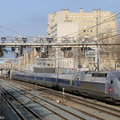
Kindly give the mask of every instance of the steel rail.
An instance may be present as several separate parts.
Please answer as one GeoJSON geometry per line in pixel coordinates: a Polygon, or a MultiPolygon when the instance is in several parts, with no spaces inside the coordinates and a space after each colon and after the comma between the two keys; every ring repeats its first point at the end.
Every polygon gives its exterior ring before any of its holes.
{"type": "MultiPolygon", "coordinates": [[[[25,108],[37,118],[40,120],[42,120],[44,119],[32,110],[29,108],[19,100],[15,97],[13,95],[2,87],[2,89],[4,89],[4,91],[8,94],[12,96],[12,98],[13,98],[25,108]]],[[[24,115],[22,115],[24,119],[24,120],[28,120],[26,119],[25,119],[24,115]]],[[[18,110],[17,111],[20,113],[18,110]]],[[[17,109],[17,108],[16,107],[16,109],[17,109]]]]}
{"type": "Polygon", "coordinates": [[[15,105],[12,104],[9,100],[10,99],[6,99],[8,98],[3,94],[1,92],[1,94],[4,99],[11,107],[19,117],[23,120],[27,120],[24,116],[15,106],[15,105]]]}

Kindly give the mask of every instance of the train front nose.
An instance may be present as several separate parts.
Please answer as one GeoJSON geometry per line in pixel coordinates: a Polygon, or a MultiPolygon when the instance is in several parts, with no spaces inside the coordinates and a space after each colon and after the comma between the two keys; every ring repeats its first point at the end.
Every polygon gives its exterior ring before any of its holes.
{"type": "Polygon", "coordinates": [[[120,102],[120,78],[118,78],[119,82],[118,83],[118,99],[120,102]]]}
{"type": "Polygon", "coordinates": [[[120,101],[120,78],[116,77],[114,77],[114,78],[110,83],[109,91],[114,99],[120,101]]]}
{"type": "Polygon", "coordinates": [[[118,96],[119,102],[120,100],[120,84],[119,87],[118,96]]]}

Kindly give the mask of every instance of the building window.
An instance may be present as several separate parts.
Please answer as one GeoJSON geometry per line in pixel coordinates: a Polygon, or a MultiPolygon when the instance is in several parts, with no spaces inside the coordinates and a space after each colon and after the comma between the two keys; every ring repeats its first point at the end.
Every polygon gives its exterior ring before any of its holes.
{"type": "Polygon", "coordinates": [[[113,22],[115,22],[115,19],[113,19],[113,22]]]}
{"type": "Polygon", "coordinates": [[[43,66],[47,65],[45,64],[47,63],[43,63],[43,66]]]}
{"type": "Polygon", "coordinates": [[[103,32],[106,32],[108,30],[104,29],[103,32]]]}
{"type": "Polygon", "coordinates": [[[93,21],[94,20],[90,20],[91,24],[93,21]]]}
{"type": "Polygon", "coordinates": [[[30,59],[30,54],[28,54],[28,59],[30,59]]]}
{"type": "Polygon", "coordinates": [[[90,28],[94,26],[90,25],[90,28]]]}

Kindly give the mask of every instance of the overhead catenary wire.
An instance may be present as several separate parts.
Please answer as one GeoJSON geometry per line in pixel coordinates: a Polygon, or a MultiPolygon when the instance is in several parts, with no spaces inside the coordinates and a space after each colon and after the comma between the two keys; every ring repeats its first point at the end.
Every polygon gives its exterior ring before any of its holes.
{"type": "Polygon", "coordinates": [[[0,34],[1,32],[6,38],[7,36],[4,32],[0,30],[0,34]]]}
{"type": "MultiPolygon", "coordinates": [[[[4,26],[0,25],[0,28],[3,28],[12,32],[18,35],[25,36],[23,35],[20,33],[18,33],[18,32],[11,29],[4,26]]],[[[6,35],[5,35],[6,37],[8,36],[6,35]]]]}

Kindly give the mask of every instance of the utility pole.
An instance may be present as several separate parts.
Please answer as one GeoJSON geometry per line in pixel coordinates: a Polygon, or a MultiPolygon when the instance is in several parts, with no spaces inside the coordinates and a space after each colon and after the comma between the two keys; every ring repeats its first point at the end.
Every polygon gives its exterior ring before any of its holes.
{"type": "Polygon", "coordinates": [[[96,37],[98,40],[98,15],[96,18],[96,37]]]}
{"type": "Polygon", "coordinates": [[[99,49],[96,45],[95,52],[95,71],[99,71],[99,49]]]}
{"type": "MultiPolygon", "coordinates": [[[[95,57],[95,68],[96,66],[95,71],[99,71],[99,49],[97,45],[95,49],[95,54],[96,52],[95,57]]],[[[98,15],[96,18],[96,38],[95,39],[96,45],[98,44],[98,15]]]]}

